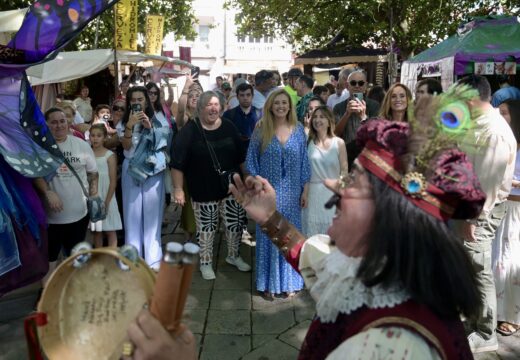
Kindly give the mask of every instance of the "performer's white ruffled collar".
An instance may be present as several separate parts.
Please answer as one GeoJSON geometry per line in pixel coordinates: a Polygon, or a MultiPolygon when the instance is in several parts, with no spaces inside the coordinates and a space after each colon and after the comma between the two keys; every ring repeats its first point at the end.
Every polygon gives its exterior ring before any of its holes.
{"type": "Polygon", "coordinates": [[[320,260],[314,267],[316,279],[310,290],[311,295],[317,302],[316,309],[321,322],[327,323],[335,321],[339,313],[348,314],[356,310],[365,305],[370,308],[375,308],[392,307],[407,301],[410,297],[406,291],[400,286],[392,286],[388,288],[384,288],[379,285],[371,287],[367,287],[356,276],[357,271],[361,262],[362,258],[351,258],[336,249],[320,260]]]}

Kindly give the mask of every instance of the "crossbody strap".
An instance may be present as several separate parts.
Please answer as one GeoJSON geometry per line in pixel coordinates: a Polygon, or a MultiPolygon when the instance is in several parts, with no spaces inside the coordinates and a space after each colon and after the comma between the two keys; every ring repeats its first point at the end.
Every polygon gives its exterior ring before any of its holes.
{"type": "Polygon", "coordinates": [[[223,173],[222,172],[220,164],[212,146],[208,142],[204,132],[204,130],[201,124],[200,125],[200,121],[198,118],[194,120],[198,128],[202,135],[204,141],[208,149],[215,171],[219,174],[223,173]]]}
{"type": "Polygon", "coordinates": [[[86,198],[89,198],[89,194],[82,182],[81,179],[73,167],[64,155],[64,162],[76,178],[78,181],[86,198]]]}

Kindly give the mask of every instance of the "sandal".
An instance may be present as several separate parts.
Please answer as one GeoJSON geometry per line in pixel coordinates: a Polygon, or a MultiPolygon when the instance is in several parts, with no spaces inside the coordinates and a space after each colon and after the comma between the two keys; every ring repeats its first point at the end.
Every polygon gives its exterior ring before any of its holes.
{"type": "Polygon", "coordinates": [[[273,301],[274,299],[274,294],[267,291],[262,291],[264,292],[260,292],[260,295],[264,300],[269,301],[273,301]]]}
{"type": "Polygon", "coordinates": [[[298,292],[294,291],[296,292],[287,292],[285,296],[287,299],[291,299],[295,297],[296,296],[298,292]]]}
{"type": "Polygon", "coordinates": [[[497,327],[496,330],[497,332],[504,336],[509,336],[514,334],[519,330],[519,326],[506,322],[499,322],[497,327]]]}

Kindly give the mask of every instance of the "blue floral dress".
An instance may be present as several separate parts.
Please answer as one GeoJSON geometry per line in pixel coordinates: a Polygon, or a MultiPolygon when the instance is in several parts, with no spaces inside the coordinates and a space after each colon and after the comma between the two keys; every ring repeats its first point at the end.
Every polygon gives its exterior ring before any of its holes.
{"type": "MultiPolygon", "coordinates": [[[[247,152],[246,164],[248,171],[254,176],[259,175],[267,179],[275,189],[276,195],[277,210],[301,231],[301,215],[300,198],[305,184],[310,180],[310,166],[307,151],[307,141],[303,126],[299,122],[291,134],[285,145],[281,144],[275,135],[265,150],[261,151],[261,139],[258,127],[254,132],[247,152]]],[[[260,229],[257,224],[256,235],[256,287],[258,291],[266,291],[276,294],[301,290],[303,286],[303,281],[301,277],[289,264],[270,240],[260,229]]]]}

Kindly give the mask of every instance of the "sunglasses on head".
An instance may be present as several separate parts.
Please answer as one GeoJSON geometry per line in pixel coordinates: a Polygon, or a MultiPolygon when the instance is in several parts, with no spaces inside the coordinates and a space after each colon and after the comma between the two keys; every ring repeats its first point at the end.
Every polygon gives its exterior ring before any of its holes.
{"type": "Polygon", "coordinates": [[[348,83],[352,86],[358,86],[360,87],[364,85],[365,83],[366,82],[362,80],[358,81],[352,80],[348,83]]]}
{"type": "Polygon", "coordinates": [[[125,108],[123,107],[117,106],[113,106],[112,109],[114,111],[125,111],[125,108]]]}

